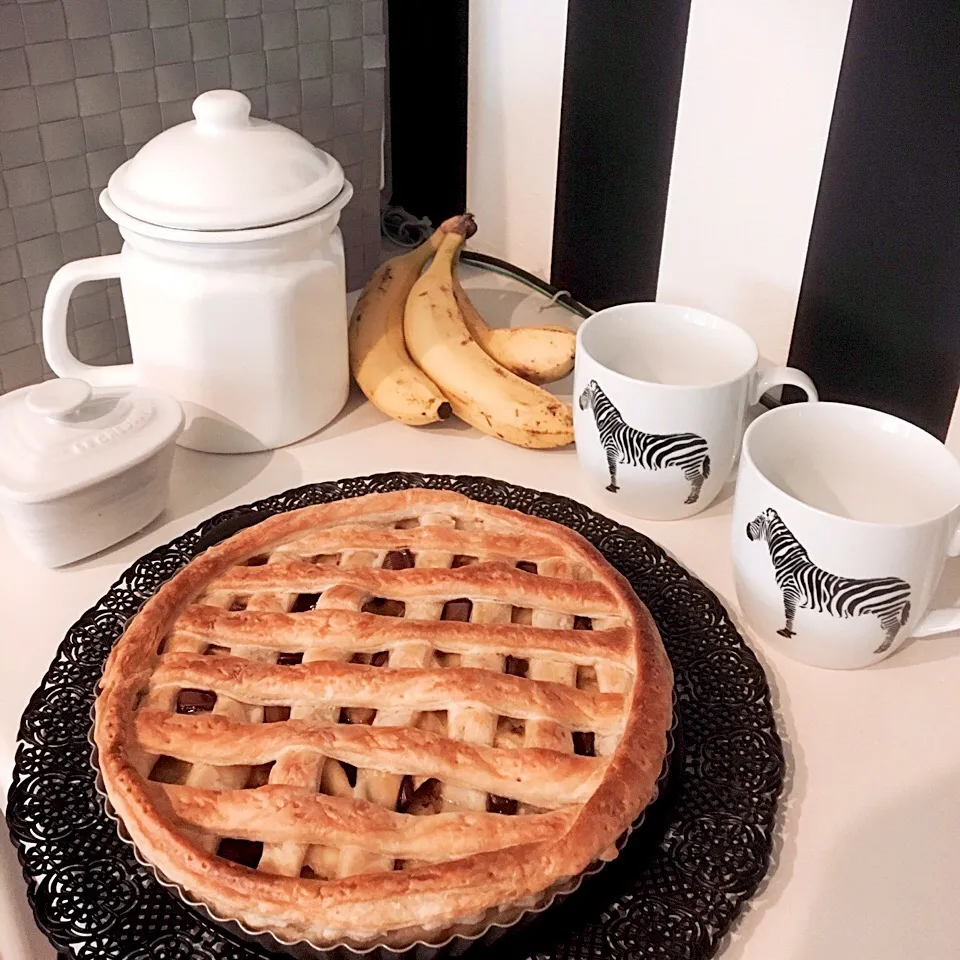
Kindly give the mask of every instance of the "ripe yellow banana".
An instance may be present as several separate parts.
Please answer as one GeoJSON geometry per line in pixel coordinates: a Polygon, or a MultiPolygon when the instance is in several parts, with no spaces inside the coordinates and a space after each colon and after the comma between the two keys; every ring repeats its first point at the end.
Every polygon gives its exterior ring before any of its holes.
{"type": "Polygon", "coordinates": [[[564,377],[573,369],[576,337],[575,333],[562,327],[548,326],[517,328],[490,328],[469,299],[454,271],[453,290],[465,324],[470,334],[488,355],[518,376],[535,383],[547,383],[564,377]]]}
{"type": "Polygon", "coordinates": [[[405,301],[423,266],[439,246],[445,234],[443,225],[426,241],[414,250],[386,261],[372,275],[355,306],[349,322],[349,348],[351,372],[367,398],[383,412],[403,423],[416,426],[448,418],[451,412],[450,405],[437,386],[413,362],[404,344],[403,315],[405,301]]]}
{"type": "Polygon", "coordinates": [[[521,446],[535,448],[563,446],[573,441],[572,412],[567,405],[544,390],[516,376],[488,355],[471,336],[457,303],[453,288],[453,264],[463,241],[477,229],[471,217],[464,215],[442,239],[432,264],[416,282],[408,297],[404,319],[404,330],[407,347],[414,360],[439,386],[457,415],[480,430],[521,446]]]}

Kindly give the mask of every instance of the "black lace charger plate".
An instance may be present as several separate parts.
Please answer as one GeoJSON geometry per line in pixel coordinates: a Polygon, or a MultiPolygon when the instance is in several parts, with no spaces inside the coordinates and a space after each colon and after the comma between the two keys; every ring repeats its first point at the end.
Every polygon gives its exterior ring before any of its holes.
{"type": "Polygon", "coordinates": [[[669,783],[620,857],[543,921],[523,929],[493,948],[497,957],[573,960],[658,958],[696,960],[713,956],[728,929],[767,871],[771,855],[776,807],[783,781],[783,755],[763,670],[715,595],[649,539],[566,498],[484,478],[390,473],[305,486],[219,515],[137,561],[70,630],[23,716],[7,819],[22,865],[37,923],[57,948],[78,958],[122,960],[250,960],[271,956],[264,948],[237,940],[173,896],[136,860],[102,807],[90,761],[90,711],[105,659],[129,619],[166,579],[208,546],[269,515],[309,505],[415,486],[450,490],[565,524],[585,536],[627,577],[656,620],[674,668],[679,727],[669,783]]]}

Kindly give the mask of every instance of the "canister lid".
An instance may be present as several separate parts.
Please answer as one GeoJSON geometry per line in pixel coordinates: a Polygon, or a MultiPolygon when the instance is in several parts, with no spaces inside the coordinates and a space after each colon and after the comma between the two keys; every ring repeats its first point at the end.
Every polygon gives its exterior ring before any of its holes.
{"type": "Polygon", "coordinates": [[[230,90],[213,90],[203,93],[193,101],[194,119],[160,133],[113,173],[106,188],[109,200],[125,214],[156,226],[197,231],[217,231],[263,227],[298,219],[318,210],[338,196],[344,184],[344,173],[338,161],[289,128],[250,116],[251,102],[244,94],[230,90]]]}
{"type": "Polygon", "coordinates": [[[84,380],[57,379],[0,395],[0,498],[29,504],[54,500],[106,480],[147,459],[180,433],[184,418],[179,404],[166,394],[143,388],[109,388],[95,391],[84,380]]]}

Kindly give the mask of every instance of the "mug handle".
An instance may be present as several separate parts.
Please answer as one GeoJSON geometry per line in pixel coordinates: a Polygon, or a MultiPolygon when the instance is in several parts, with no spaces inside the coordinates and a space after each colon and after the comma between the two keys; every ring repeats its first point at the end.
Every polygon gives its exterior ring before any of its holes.
{"type": "Polygon", "coordinates": [[[806,394],[807,401],[814,402],[819,400],[818,392],[812,380],[803,372],[795,368],[784,366],[777,366],[766,371],[758,376],[752,400],[753,405],[758,404],[765,393],[774,387],[787,385],[799,388],[806,394]]]}
{"type": "MultiPolygon", "coordinates": [[[[960,629],[960,608],[942,608],[928,611],[924,616],[911,635],[918,638],[927,637],[960,629]]],[[[946,552],[949,557],[955,557],[960,556],[960,528],[958,528],[946,552]]]]}

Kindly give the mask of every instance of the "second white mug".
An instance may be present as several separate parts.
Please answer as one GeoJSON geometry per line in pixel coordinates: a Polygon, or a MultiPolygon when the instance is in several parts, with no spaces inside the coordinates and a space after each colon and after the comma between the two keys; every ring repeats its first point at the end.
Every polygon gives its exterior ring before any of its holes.
{"type": "Polygon", "coordinates": [[[714,500],[731,472],[739,452],[748,408],[772,387],[790,384],[803,390],[810,401],[818,398],[811,378],[795,368],[778,367],[759,373],[757,344],[741,327],[707,312],[682,306],[648,302],[612,306],[590,316],[578,330],[574,390],[574,427],[579,465],[592,486],[605,491],[621,511],[645,519],[666,520],[686,518],[704,509],[714,500]]]}
{"type": "Polygon", "coordinates": [[[744,621],[765,641],[788,656],[813,665],[841,669],[870,666],[895,652],[907,639],[960,629],[960,608],[929,609],[948,556],[960,556],[960,464],[943,443],[912,423],[870,408],[829,402],[783,406],[758,419],[746,432],[733,507],[731,546],[737,595],[744,621]]]}

